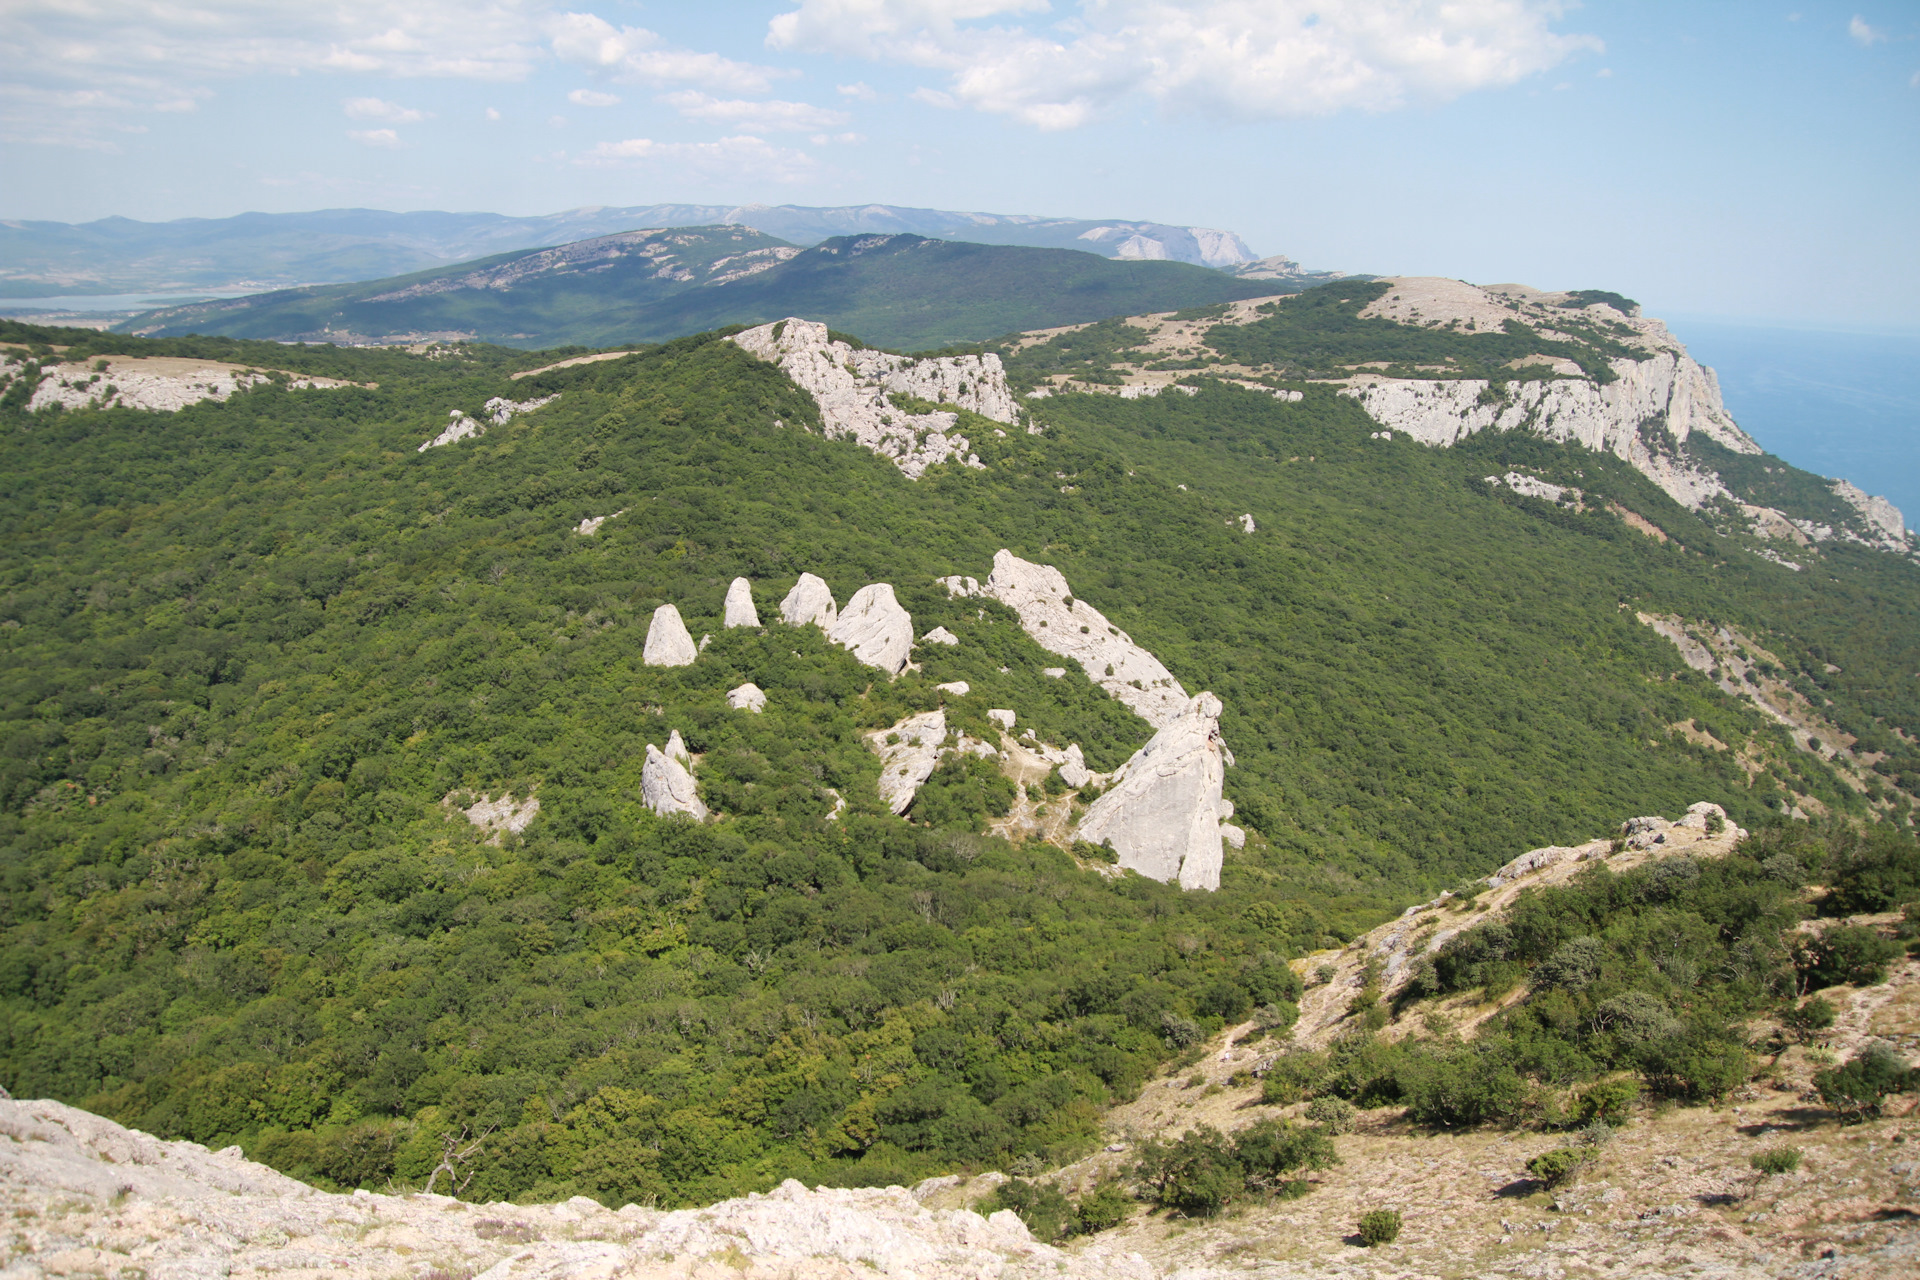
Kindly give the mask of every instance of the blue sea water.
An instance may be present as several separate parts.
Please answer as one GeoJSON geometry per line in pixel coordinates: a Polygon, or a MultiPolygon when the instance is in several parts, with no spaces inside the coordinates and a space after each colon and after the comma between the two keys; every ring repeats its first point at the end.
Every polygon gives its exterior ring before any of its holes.
{"type": "Polygon", "coordinates": [[[1910,528],[1920,523],[1920,334],[1872,334],[1763,327],[1717,320],[1670,319],[1671,328],[1698,361],[1717,370],[1726,406],[1738,423],[1770,452],[1806,470],[1851,481],[1869,493],[1885,496],[1903,511],[1910,528]]]}

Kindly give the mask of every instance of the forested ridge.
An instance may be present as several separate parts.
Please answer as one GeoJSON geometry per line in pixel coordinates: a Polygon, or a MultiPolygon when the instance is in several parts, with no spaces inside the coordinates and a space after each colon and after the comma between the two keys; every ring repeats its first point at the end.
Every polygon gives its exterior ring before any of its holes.
{"type": "Polygon", "coordinates": [[[1851,735],[1888,745],[1887,772],[1914,767],[1919,586],[1911,563],[1839,546],[1803,575],[1763,561],[1615,460],[1519,437],[1472,440],[1449,452],[1375,441],[1357,404],[1320,388],[1296,404],[1212,383],[1190,398],[1055,397],[1037,437],[963,421],[987,470],[938,467],[917,484],[851,443],[821,440],[815,405],[775,370],[709,334],[511,382],[546,357],[474,345],[428,356],[204,339],[148,340],[10,327],[0,339],[68,353],[189,353],[379,385],[311,392],[271,385],[174,413],[5,411],[0,800],[0,1071],[14,1094],[62,1097],[153,1132],[224,1144],[335,1186],[424,1178],[449,1133],[489,1134],[468,1194],[702,1201],[795,1175],[814,1182],[893,1182],[948,1167],[1070,1155],[1092,1140],[1099,1110],[1211,1029],[1298,992],[1284,962],[1535,845],[1592,838],[1628,816],[1710,799],[1756,828],[1791,794],[1864,819],[1869,803],[1750,709],[1687,669],[1635,610],[1726,622],[1763,637],[1851,735]],[[885,813],[863,733],[938,704],[937,682],[971,683],[949,714],[984,733],[988,706],[1111,769],[1150,733],[1076,671],[1064,678],[998,606],[948,598],[935,576],[985,573],[997,547],[1048,565],[1225,712],[1229,794],[1254,836],[1213,895],[1099,875],[1059,849],[981,834],[1000,792],[960,773],[935,780],[909,824],[885,813]],[[809,629],[723,630],[720,600],[732,576],[752,578],[763,621],[800,571],[824,576],[842,601],[865,582],[892,582],[921,632],[943,624],[962,639],[891,684],[809,629]],[[638,802],[640,757],[678,728],[694,751],[713,823],[658,820],[638,802]],[[1577,481],[1660,525],[1662,545],[1598,507],[1578,515],[1483,483],[1510,466],[1577,481]],[[541,816],[497,845],[440,802],[451,793],[537,795],[541,816]],[[646,619],[669,601],[714,642],[690,668],[641,666],[646,619]],[[459,445],[417,452],[455,409],[558,392],[555,403],[459,445]],[[764,717],[728,709],[723,692],[749,678],[770,694],[764,717]],[[1669,727],[1691,721],[1732,749],[1696,746],[1669,727]],[[573,526],[618,511],[589,539],[573,526]]]}

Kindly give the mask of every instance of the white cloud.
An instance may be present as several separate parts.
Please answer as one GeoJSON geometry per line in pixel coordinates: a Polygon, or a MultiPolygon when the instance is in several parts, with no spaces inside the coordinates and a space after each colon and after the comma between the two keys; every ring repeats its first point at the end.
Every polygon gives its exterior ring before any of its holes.
{"type": "Polygon", "coordinates": [[[877,92],[864,82],[856,82],[851,84],[837,85],[835,91],[842,96],[850,99],[862,101],[876,101],[879,96],[877,92]]]}
{"type": "Polygon", "coordinates": [[[345,100],[343,106],[346,114],[351,118],[389,121],[395,123],[415,123],[426,119],[430,113],[408,108],[374,97],[360,97],[345,100]]]}
{"type": "Polygon", "coordinates": [[[594,14],[568,13],[552,19],[548,26],[553,52],[563,60],[603,70],[619,79],[650,83],[691,83],[711,89],[740,93],[766,92],[776,78],[794,74],[780,69],[735,61],[715,54],[666,47],[656,32],[634,27],[617,28],[594,14]]]}
{"type": "Polygon", "coordinates": [[[592,107],[609,107],[620,104],[621,99],[616,95],[585,89],[575,89],[567,95],[569,101],[577,105],[592,107]]]}
{"type": "Polygon", "coordinates": [[[396,131],[390,128],[383,129],[348,131],[346,136],[366,146],[389,149],[401,147],[401,141],[396,131]]]}
{"type": "Polygon", "coordinates": [[[1856,13],[1851,19],[1848,26],[1849,35],[1865,48],[1874,44],[1887,41],[1888,37],[1886,31],[1872,26],[1856,13]]]}
{"type": "Polygon", "coordinates": [[[696,172],[708,178],[792,182],[810,177],[816,168],[813,158],[802,151],[772,146],[761,138],[741,134],[710,142],[668,143],[642,137],[618,142],[603,142],[575,160],[577,164],[604,167],[632,164],[659,165],[696,172]]]}
{"type": "Polygon", "coordinates": [[[1238,118],[1306,117],[1348,109],[1383,111],[1415,101],[1443,101],[1474,90],[1509,85],[1602,45],[1595,37],[1556,34],[1549,25],[1568,8],[1559,0],[1081,0],[1074,15],[1045,27],[1016,25],[1027,15],[1047,12],[1046,0],[790,0],[796,7],[770,21],[767,42],[772,48],[860,57],[941,71],[949,77],[944,97],[914,96],[1012,116],[1043,129],[1071,128],[1089,122],[1135,93],[1157,100],[1164,109],[1238,118]]]}
{"type": "Polygon", "coordinates": [[[735,99],[716,99],[694,89],[665,94],[660,100],[676,109],[683,117],[754,133],[774,131],[813,131],[843,124],[849,119],[846,113],[817,107],[804,103],[779,100],[754,101],[735,99]]]}
{"type": "Polygon", "coordinates": [[[484,118],[491,122],[496,122],[502,119],[502,114],[497,108],[489,107],[484,110],[484,118]]]}
{"type": "Polygon", "coordinates": [[[848,144],[858,144],[866,141],[865,136],[856,132],[847,132],[836,135],[816,134],[810,136],[810,140],[814,145],[823,146],[833,143],[848,144]]]}

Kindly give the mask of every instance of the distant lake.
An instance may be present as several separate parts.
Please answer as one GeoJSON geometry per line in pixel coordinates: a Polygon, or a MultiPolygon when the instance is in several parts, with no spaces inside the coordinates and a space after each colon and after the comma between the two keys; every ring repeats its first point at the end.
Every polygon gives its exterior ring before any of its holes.
{"type": "Polygon", "coordinates": [[[1903,511],[1910,529],[1920,524],[1920,334],[1902,336],[1787,329],[1683,318],[1670,320],[1671,327],[1697,360],[1717,370],[1727,408],[1739,424],[1770,452],[1808,471],[1849,480],[1869,493],[1887,497],[1903,511]]]}

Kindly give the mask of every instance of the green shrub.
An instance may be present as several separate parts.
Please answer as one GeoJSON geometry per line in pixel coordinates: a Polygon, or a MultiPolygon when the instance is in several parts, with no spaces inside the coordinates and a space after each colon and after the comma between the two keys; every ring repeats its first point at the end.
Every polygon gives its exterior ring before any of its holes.
{"type": "Polygon", "coordinates": [[[1822,997],[1816,995],[1784,1014],[1782,1018],[1782,1026],[1803,1043],[1812,1039],[1815,1034],[1829,1028],[1834,1024],[1836,1013],[1834,1006],[1822,997]]]}
{"type": "Polygon", "coordinates": [[[1902,952],[1902,946],[1872,929],[1860,926],[1843,925],[1829,928],[1812,940],[1798,945],[1794,959],[1805,988],[1811,990],[1843,983],[1858,986],[1875,985],[1885,980],[1888,964],[1902,952]]]}
{"type": "Polygon", "coordinates": [[[1844,1121],[1854,1123],[1877,1118],[1887,1096],[1914,1090],[1920,1083],[1920,1072],[1914,1071],[1892,1047],[1883,1042],[1875,1042],[1862,1053],[1840,1066],[1816,1073],[1814,1081],[1816,1089],[1827,1106],[1840,1113],[1844,1121]]]}
{"type": "Polygon", "coordinates": [[[1010,1209],[1016,1213],[1038,1241],[1052,1242],[1073,1234],[1078,1225],[1077,1214],[1065,1195],[1055,1186],[1013,1178],[997,1187],[979,1206],[986,1215],[1002,1209],[1010,1209]]]}
{"type": "Polygon", "coordinates": [[[1402,1227],[1402,1215],[1396,1210],[1374,1210],[1363,1215],[1358,1222],[1358,1233],[1367,1247],[1389,1244],[1396,1240],[1402,1227]]]}
{"type": "Polygon", "coordinates": [[[1802,1153],[1798,1148],[1783,1145],[1753,1154],[1749,1159],[1750,1166],[1764,1176],[1772,1176],[1793,1172],[1801,1166],[1802,1153]]]}
{"type": "Polygon", "coordinates": [[[1529,1173],[1542,1182],[1551,1190],[1570,1184],[1591,1157],[1589,1152],[1573,1148],[1560,1148],[1535,1157],[1528,1161],[1526,1167],[1529,1173]]]}
{"type": "Polygon", "coordinates": [[[1075,1210],[1079,1234],[1092,1234],[1121,1225],[1130,1214],[1133,1201],[1116,1182],[1107,1181],[1102,1183],[1076,1203],[1075,1210]]]}
{"type": "Polygon", "coordinates": [[[1617,1078],[1598,1082],[1581,1091],[1577,1097],[1575,1114],[1582,1121],[1601,1120],[1612,1126],[1623,1124],[1630,1116],[1632,1107],[1638,1100],[1641,1090],[1639,1083],[1631,1078],[1617,1078]]]}
{"type": "Polygon", "coordinates": [[[1297,1127],[1275,1119],[1256,1123],[1231,1139],[1210,1126],[1197,1126],[1169,1144],[1154,1140],[1144,1145],[1133,1173],[1148,1187],[1151,1198],[1159,1205],[1190,1217],[1214,1217],[1246,1191],[1295,1194],[1304,1189],[1290,1178],[1295,1173],[1326,1168],[1340,1162],[1330,1137],[1318,1129],[1297,1127]]]}
{"type": "Polygon", "coordinates": [[[1269,1066],[1262,1080],[1261,1101],[1269,1105],[1288,1105],[1311,1093],[1326,1073],[1329,1058],[1324,1053],[1295,1051],[1278,1056],[1269,1066]]]}
{"type": "Polygon", "coordinates": [[[1352,1104],[1341,1098],[1329,1096],[1316,1099],[1309,1104],[1305,1113],[1307,1119],[1322,1126],[1327,1133],[1336,1135],[1350,1133],[1355,1125],[1356,1110],[1352,1104]]]}

